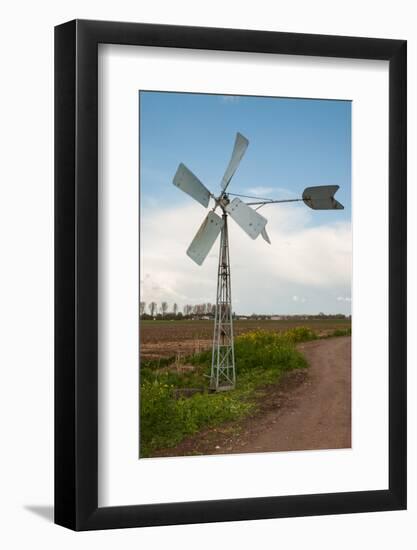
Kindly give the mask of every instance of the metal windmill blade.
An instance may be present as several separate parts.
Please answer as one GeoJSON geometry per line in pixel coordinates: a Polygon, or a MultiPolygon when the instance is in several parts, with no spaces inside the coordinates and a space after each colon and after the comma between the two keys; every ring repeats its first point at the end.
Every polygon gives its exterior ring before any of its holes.
{"type": "Polygon", "coordinates": [[[266,228],[265,226],[261,233],[262,238],[269,244],[271,244],[271,241],[268,234],[266,230],[266,228]]]}
{"type": "Polygon", "coordinates": [[[236,136],[235,142],[231,158],[224,174],[221,185],[223,191],[224,193],[238,167],[242,158],[245,153],[249,143],[248,139],[238,132],[236,136]]]}
{"type": "Polygon", "coordinates": [[[257,212],[237,197],[225,207],[226,210],[234,220],[252,239],[256,239],[264,230],[267,223],[267,220],[257,212]]]}
{"type": "Polygon", "coordinates": [[[209,212],[199,229],[192,242],[187,250],[187,255],[200,266],[203,263],[215,242],[224,224],[223,219],[213,212],[209,212]]]}
{"type": "Polygon", "coordinates": [[[174,185],[175,185],[205,207],[207,207],[211,196],[210,192],[194,174],[182,163],[180,163],[173,180],[174,185]]]}
{"type": "Polygon", "coordinates": [[[337,185],[332,185],[330,186],[321,186],[309,187],[304,190],[302,197],[303,200],[306,205],[315,210],[323,210],[338,209],[336,210],[344,209],[343,205],[334,198],[334,195],[340,187],[337,185]]]}

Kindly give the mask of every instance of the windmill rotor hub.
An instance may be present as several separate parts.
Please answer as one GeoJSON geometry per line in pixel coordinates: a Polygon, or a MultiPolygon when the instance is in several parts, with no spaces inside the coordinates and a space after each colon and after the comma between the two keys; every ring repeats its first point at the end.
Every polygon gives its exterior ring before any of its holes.
{"type": "Polygon", "coordinates": [[[224,194],[223,195],[222,194],[218,200],[218,203],[221,208],[222,208],[223,212],[226,212],[226,208],[230,202],[228,195],[224,194]]]}

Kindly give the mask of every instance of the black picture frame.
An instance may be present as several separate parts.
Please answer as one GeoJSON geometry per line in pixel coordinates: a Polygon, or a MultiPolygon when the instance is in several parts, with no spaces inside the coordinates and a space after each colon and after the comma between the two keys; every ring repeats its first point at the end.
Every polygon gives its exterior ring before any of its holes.
{"type": "Polygon", "coordinates": [[[55,27],[55,523],[76,530],[85,530],[333,514],[406,509],[406,41],[214,28],[205,28],[97,21],[74,20],[55,27]],[[98,45],[103,43],[328,57],[385,60],[389,61],[389,489],[383,490],[327,494],[316,494],[110,507],[98,507],[98,313],[98,45]]]}

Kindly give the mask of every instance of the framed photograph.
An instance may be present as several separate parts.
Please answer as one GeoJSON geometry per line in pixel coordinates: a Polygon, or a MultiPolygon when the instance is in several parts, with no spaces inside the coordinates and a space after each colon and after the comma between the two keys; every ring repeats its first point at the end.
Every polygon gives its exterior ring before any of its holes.
{"type": "Polygon", "coordinates": [[[55,523],[76,530],[86,530],[406,509],[406,41],[395,40],[77,20],[55,27],[55,523]]]}

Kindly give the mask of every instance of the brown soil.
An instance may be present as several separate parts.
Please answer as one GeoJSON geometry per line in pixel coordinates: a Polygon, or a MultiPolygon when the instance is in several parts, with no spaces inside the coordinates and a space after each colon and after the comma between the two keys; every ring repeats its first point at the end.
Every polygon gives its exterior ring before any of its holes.
{"type": "MultiPolygon", "coordinates": [[[[213,321],[142,321],[140,327],[140,350],[141,360],[157,359],[159,357],[169,357],[178,356],[183,357],[194,354],[206,349],[210,349],[212,345],[213,321]]],[[[325,336],[337,329],[350,328],[350,320],[307,320],[289,321],[256,320],[238,321],[234,322],[234,332],[235,336],[256,330],[270,330],[278,332],[301,326],[306,326],[316,331],[318,335],[325,336]]]]}
{"type": "Polygon", "coordinates": [[[278,384],[265,388],[259,397],[259,409],[256,415],[237,423],[230,423],[214,429],[206,430],[183,441],[176,447],[159,451],[155,456],[174,456],[243,453],[345,448],[351,448],[351,337],[339,337],[300,344],[298,347],[305,355],[310,366],[307,370],[294,371],[284,376],[278,384]]]}
{"type": "Polygon", "coordinates": [[[210,349],[212,345],[212,339],[208,339],[202,340],[198,339],[191,339],[187,340],[182,340],[141,343],[141,359],[144,360],[157,359],[161,357],[179,357],[181,358],[196,354],[207,349],[210,349]]]}

